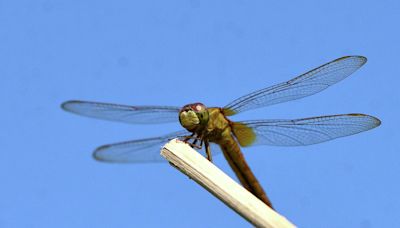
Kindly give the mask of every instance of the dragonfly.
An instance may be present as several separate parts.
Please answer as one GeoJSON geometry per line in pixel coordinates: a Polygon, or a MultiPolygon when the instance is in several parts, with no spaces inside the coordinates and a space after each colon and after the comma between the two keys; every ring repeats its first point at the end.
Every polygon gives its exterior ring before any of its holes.
{"type": "Polygon", "coordinates": [[[196,148],[204,148],[208,160],[212,161],[211,148],[218,146],[244,188],[252,193],[266,204],[272,208],[272,204],[261,185],[247,163],[240,148],[258,145],[289,146],[302,146],[320,143],[338,138],[355,134],[372,129],[380,125],[381,121],[375,117],[363,114],[348,114],[332,115],[295,119],[276,119],[241,121],[235,122],[228,118],[242,112],[302,98],[317,93],[346,78],[366,63],[367,59],[362,56],[346,56],[334,60],[307,72],[288,81],[249,93],[235,100],[223,107],[207,107],[203,104],[198,102],[179,107],[171,106],[135,106],[76,100],[72,100],[62,103],[61,107],[66,111],[85,116],[90,117],[133,124],[158,124],[179,121],[184,130],[157,137],[134,140],[100,146],[93,153],[94,158],[100,161],[122,163],[136,163],[159,162],[164,160],[159,153],[160,148],[167,142],[174,138],[179,138],[196,148]]]}

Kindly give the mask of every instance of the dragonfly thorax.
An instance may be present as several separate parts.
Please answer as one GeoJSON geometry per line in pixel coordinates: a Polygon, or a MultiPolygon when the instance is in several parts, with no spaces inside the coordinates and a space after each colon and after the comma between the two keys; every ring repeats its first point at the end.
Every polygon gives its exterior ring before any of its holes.
{"type": "Polygon", "coordinates": [[[196,131],[200,128],[204,128],[207,124],[209,119],[209,115],[208,110],[202,103],[195,103],[186,105],[180,110],[179,115],[179,120],[182,126],[191,132],[196,131]]]}

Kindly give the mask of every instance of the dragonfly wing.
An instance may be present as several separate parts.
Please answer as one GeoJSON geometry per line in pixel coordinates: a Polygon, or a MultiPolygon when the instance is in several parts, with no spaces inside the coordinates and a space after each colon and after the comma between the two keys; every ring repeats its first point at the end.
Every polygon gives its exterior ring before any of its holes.
{"type": "Polygon", "coordinates": [[[299,146],[315,144],[335,139],[336,138],[347,136],[355,134],[372,129],[380,125],[380,120],[374,117],[362,114],[347,114],[343,115],[337,115],[325,116],[291,120],[272,120],[250,121],[238,122],[242,124],[237,126],[246,126],[245,130],[249,127],[254,131],[256,138],[252,145],[264,145],[287,146],[299,146]]]}
{"type": "Polygon", "coordinates": [[[93,156],[96,160],[107,162],[120,163],[148,163],[161,162],[165,161],[160,154],[160,150],[165,143],[174,138],[187,135],[189,133],[186,131],[179,131],[164,136],[123,142],[112,144],[104,145],[98,148],[94,151],[93,156]]]}
{"type": "Polygon", "coordinates": [[[286,82],[250,93],[235,100],[226,106],[224,107],[226,115],[232,115],[244,111],[271,105],[301,98],[317,93],[338,82],[350,75],[366,63],[367,59],[361,56],[347,56],[335,60],[321,66],[295,78],[286,82]]]}
{"type": "Polygon", "coordinates": [[[114,121],[137,124],[145,124],[162,123],[173,122],[178,121],[178,114],[180,109],[179,107],[165,106],[131,106],[115,104],[95,102],[85,101],[76,101],[74,100],[65,102],[60,106],[66,111],[71,112],[79,115],[114,121]]]}

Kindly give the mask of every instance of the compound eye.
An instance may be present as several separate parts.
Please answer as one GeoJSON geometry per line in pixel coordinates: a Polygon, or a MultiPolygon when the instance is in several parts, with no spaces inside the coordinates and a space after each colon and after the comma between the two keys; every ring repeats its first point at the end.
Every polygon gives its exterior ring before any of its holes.
{"type": "Polygon", "coordinates": [[[205,107],[202,103],[195,103],[191,106],[193,111],[198,112],[196,113],[202,112],[207,109],[205,107]]]}
{"type": "Polygon", "coordinates": [[[196,111],[200,111],[204,108],[199,104],[198,104],[195,106],[196,110],[196,111]]]}

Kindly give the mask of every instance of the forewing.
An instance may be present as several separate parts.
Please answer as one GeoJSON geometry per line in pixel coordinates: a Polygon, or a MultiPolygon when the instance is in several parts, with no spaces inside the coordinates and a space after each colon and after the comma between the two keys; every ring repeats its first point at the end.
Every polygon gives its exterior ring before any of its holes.
{"type": "Polygon", "coordinates": [[[123,122],[137,124],[149,124],[164,123],[178,121],[178,114],[180,109],[179,107],[165,106],[131,106],[115,104],[95,102],[85,101],[69,101],[65,102],[60,106],[66,111],[71,112],[79,115],[107,120],[123,122]]]}
{"type": "Polygon", "coordinates": [[[120,163],[150,163],[166,161],[161,157],[160,152],[162,146],[170,140],[178,137],[188,135],[188,131],[179,131],[164,136],[123,142],[112,144],[105,145],[98,148],[94,151],[93,156],[96,160],[107,162],[120,163]]]}
{"type": "Polygon", "coordinates": [[[300,146],[314,144],[323,142],[346,136],[355,134],[372,129],[380,125],[380,120],[374,117],[362,114],[347,114],[343,115],[337,115],[316,117],[292,120],[272,120],[250,121],[239,122],[253,129],[253,130],[256,135],[256,141],[251,145],[263,145],[286,146],[300,146]]]}
{"type": "Polygon", "coordinates": [[[224,107],[226,115],[231,115],[251,109],[258,108],[279,103],[302,98],[317,93],[338,82],[350,75],[366,63],[367,59],[361,56],[347,56],[335,60],[310,71],[293,79],[283,83],[278,84],[274,86],[259,90],[239,98],[224,107]]]}

